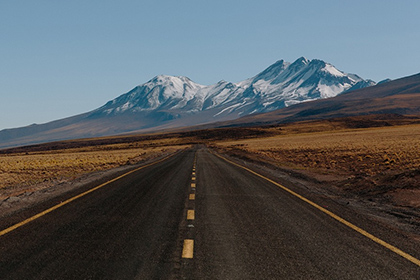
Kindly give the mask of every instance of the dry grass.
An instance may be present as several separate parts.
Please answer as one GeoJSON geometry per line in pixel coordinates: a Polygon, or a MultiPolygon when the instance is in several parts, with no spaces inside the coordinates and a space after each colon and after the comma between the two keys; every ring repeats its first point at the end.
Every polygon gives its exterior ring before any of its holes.
{"type": "Polygon", "coordinates": [[[224,142],[218,142],[217,145],[226,149],[236,149],[275,161],[278,165],[283,166],[310,170],[323,173],[336,173],[369,176],[391,171],[396,173],[420,168],[420,125],[346,130],[327,131],[308,133],[299,133],[292,129],[286,130],[283,135],[279,135],[274,137],[255,139],[224,142]]]}
{"type": "Polygon", "coordinates": [[[382,118],[364,117],[288,124],[250,128],[226,128],[156,135],[89,139],[59,142],[0,151],[0,198],[54,185],[60,182],[69,181],[91,172],[109,169],[123,165],[132,164],[199,143],[213,145],[230,154],[301,171],[321,181],[328,180],[347,191],[361,193],[379,191],[386,193],[396,189],[420,189],[420,125],[418,119],[410,120],[398,118],[386,119],[382,118]],[[372,126],[368,128],[356,128],[372,126]]]}
{"type": "Polygon", "coordinates": [[[322,188],[327,188],[334,192],[341,191],[341,195],[350,196],[392,205],[420,209],[420,199],[418,195],[420,191],[420,124],[358,129],[349,129],[334,125],[314,123],[312,127],[309,122],[301,125],[292,125],[276,129],[282,134],[271,137],[232,141],[216,141],[214,145],[224,152],[233,156],[245,158],[259,162],[265,162],[286,169],[292,169],[326,184],[322,184],[322,188]]]}
{"type": "Polygon", "coordinates": [[[152,158],[156,157],[164,153],[171,153],[186,147],[185,145],[171,145],[171,143],[175,143],[177,139],[164,139],[158,142],[146,141],[141,142],[110,145],[96,146],[39,152],[31,152],[0,155],[0,189],[9,189],[4,195],[0,195],[0,197],[11,194],[15,195],[38,188],[42,184],[47,187],[55,183],[74,179],[82,175],[96,171],[106,170],[120,166],[130,164],[134,164],[152,158]]]}

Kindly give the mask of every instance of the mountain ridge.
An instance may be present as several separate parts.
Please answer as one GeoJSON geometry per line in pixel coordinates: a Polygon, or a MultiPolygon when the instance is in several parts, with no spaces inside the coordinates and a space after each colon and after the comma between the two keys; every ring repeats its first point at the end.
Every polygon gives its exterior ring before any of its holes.
{"type": "Polygon", "coordinates": [[[269,125],[290,122],[312,120],[369,115],[385,115],[383,114],[420,116],[420,73],[394,80],[388,80],[377,85],[343,93],[333,98],[315,100],[311,102],[303,103],[269,112],[247,116],[235,120],[218,123],[212,127],[239,126],[250,126],[258,124],[262,124],[269,125]]]}
{"type": "MultiPolygon", "coordinates": [[[[248,104],[239,108],[251,108],[251,103],[259,106],[254,106],[253,110],[243,110],[236,115],[245,115],[251,113],[269,111],[304,101],[335,96],[343,92],[357,88],[374,85],[373,81],[365,80],[354,74],[348,74],[340,71],[330,64],[318,59],[310,60],[302,57],[291,63],[279,60],[260,73],[253,77],[237,83],[223,81],[207,86],[196,83],[184,76],[174,76],[160,75],[109,102],[97,110],[106,113],[120,113],[128,110],[133,112],[159,110],[171,110],[176,112],[177,108],[187,112],[207,110],[220,105],[225,105],[235,99],[231,106],[241,104],[245,100],[248,104]],[[246,98],[256,98],[263,101],[257,104],[246,98]]],[[[237,107],[230,111],[239,111],[237,107]]]]}
{"type": "Polygon", "coordinates": [[[340,71],[331,64],[318,59],[310,60],[302,56],[292,63],[279,60],[258,74],[241,82],[235,83],[224,81],[211,85],[201,85],[184,76],[177,76],[159,75],[110,101],[106,102],[103,106],[89,112],[75,116],[43,124],[0,131],[0,147],[6,145],[17,145],[37,143],[48,141],[90,137],[105,136],[133,131],[150,131],[154,129],[167,128],[202,124],[235,119],[252,114],[268,112],[303,102],[320,99],[333,97],[353,89],[368,86],[375,85],[373,81],[363,79],[355,74],[350,74],[340,71]]]}

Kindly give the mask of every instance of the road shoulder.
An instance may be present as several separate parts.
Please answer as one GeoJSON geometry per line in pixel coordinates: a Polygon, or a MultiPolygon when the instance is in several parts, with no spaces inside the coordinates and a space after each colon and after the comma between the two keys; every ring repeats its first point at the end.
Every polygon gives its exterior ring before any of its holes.
{"type": "Polygon", "coordinates": [[[268,178],[285,186],[293,191],[318,204],[326,209],[359,226],[369,232],[410,253],[418,258],[418,253],[420,250],[420,243],[419,224],[412,222],[405,216],[399,216],[394,213],[396,211],[392,205],[384,205],[371,201],[364,201],[357,197],[345,195],[336,188],[329,186],[325,186],[326,183],[295,170],[282,169],[267,162],[258,161],[252,158],[248,158],[244,156],[239,157],[227,154],[219,150],[211,149],[209,150],[220,155],[236,163],[252,170],[268,178]]]}

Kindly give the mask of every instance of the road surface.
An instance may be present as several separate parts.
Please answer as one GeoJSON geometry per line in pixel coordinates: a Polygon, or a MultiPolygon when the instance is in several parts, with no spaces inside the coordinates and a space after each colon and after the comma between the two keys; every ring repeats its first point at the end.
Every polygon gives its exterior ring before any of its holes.
{"type": "MultiPolygon", "coordinates": [[[[205,148],[199,147],[176,154],[169,158],[126,175],[68,202],[75,193],[0,220],[0,274],[0,279],[420,279],[420,266],[415,263],[420,254],[409,252],[415,261],[403,257],[386,247],[376,242],[267,180],[218,157],[205,148]],[[7,233],[3,230],[19,224],[7,233]],[[59,206],[43,213],[55,205],[59,206]]],[[[389,245],[394,240],[385,240],[389,245]]],[[[364,221],[355,217],[355,221],[364,221]]]]}

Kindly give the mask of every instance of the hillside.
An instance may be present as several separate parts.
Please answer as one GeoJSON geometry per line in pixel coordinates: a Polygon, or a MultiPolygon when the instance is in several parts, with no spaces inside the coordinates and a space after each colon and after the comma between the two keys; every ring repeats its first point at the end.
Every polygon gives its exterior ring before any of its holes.
{"type": "Polygon", "coordinates": [[[156,131],[237,119],[251,114],[268,112],[303,102],[332,97],[354,89],[375,85],[373,81],[363,79],[355,74],[350,74],[340,71],[331,64],[317,59],[309,60],[302,57],[291,63],[280,60],[253,77],[237,83],[222,81],[212,85],[205,86],[194,82],[188,78],[160,75],[122,95],[108,102],[103,106],[87,113],[48,123],[20,128],[0,131],[0,147],[15,146],[69,139],[115,135],[125,133],[156,131]]]}
{"type": "Polygon", "coordinates": [[[234,126],[249,125],[272,124],[308,120],[367,115],[387,114],[410,115],[420,115],[420,74],[416,74],[411,76],[365,88],[345,93],[332,98],[325,99],[302,103],[296,105],[266,113],[252,115],[235,120],[218,124],[218,126],[234,126]]]}

